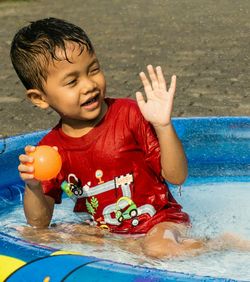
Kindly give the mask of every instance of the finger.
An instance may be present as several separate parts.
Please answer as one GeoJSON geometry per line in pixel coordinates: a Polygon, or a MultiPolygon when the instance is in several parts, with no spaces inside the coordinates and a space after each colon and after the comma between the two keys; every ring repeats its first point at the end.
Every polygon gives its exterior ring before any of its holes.
{"type": "Polygon", "coordinates": [[[33,174],[31,173],[20,173],[20,176],[23,181],[26,181],[35,179],[33,174]]]}
{"type": "Polygon", "coordinates": [[[152,92],[152,88],[150,83],[144,72],[141,72],[139,75],[141,80],[144,87],[144,90],[147,96],[149,94],[152,92]]]}
{"type": "Polygon", "coordinates": [[[21,173],[32,173],[34,171],[34,167],[32,166],[33,165],[29,166],[23,164],[20,164],[18,167],[18,171],[21,173]]]}
{"type": "Polygon", "coordinates": [[[158,79],[157,77],[154,69],[152,65],[148,65],[147,67],[150,79],[151,79],[152,87],[154,89],[160,88],[159,87],[158,79]]]}
{"type": "Polygon", "coordinates": [[[19,161],[22,163],[32,163],[34,160],[35,159],[31,156],[22,154],[22,155],[19,156],[19,161]]]}
{"type": "Polygon", "coordinates": [[[27,153],[34,152],[36,148],[35,146],[29,145],[25,147],[25,152],[27,153]]]}
{"type": "Polygon", "coordinates": [[[136,99],[139,107],[141,110],[141,106],[142,108],[146,102],[145,101],[143,96],[141,92],[136,92],[136,99]]]}
{"type": "Polygon", "coordinates": [[[158,79],[159,88],[160,88],[165,91],[167,90],[166,81],[164,77],[164,75],[161,67],[159,66],[156,67],[156,72],[158,79]]]}
{"type": "Polygon", "coordinates": [[[53,148],[57,151],[58,151],[58,147],[57,146],[53,146],[53,148]]]}
{"type": "Polygon", "coordinates": [[[25,231],[25,227],[21,226],[17,226],[13,228],[15,229],[15,230],[19,232],[20,232],[20,233],[25,231]]]}
{"type": "Polygon", "coordinates": [[[174,96],[176,89],[176,77],[174,74],[171,79],[171,83],[169,89],[168,88],[168,93],[174,96]]]}

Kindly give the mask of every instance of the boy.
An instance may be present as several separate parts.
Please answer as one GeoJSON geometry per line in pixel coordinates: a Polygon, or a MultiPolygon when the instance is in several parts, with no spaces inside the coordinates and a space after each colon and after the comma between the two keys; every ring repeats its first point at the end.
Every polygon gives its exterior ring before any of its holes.
{"type": "Polygon", "coordinates": [[[43,109],[50,107],[56,111],[60,117],[60,122],[41,140],[40,145],[48,145],[57,147],[63,161],[62,170],[54,180],[40,182],[34,178],[33,172],[34,168],[26,163],[33,163],[33,158],[27,154],[35,150],[34,146],[25,147],[26,154],[20,156],[19,172],[22,179],[26,184],[24,200],[24,210],[27,221],[32,227],[45,228],[49,226],[53,214],[54,204],[61,202],[62,191],[61,185],[71,185],[80,191],[82,195],[77,200],[73,211],[81,213],[95,225],[115,233],[130,234],[147,234],[140,240],[140,246],[146,255],[156,257],[173,256],[195,251],[203,248],[203,243],[189,239],[181,239],[189,224],[189,218],[172,196],[164,180],[180,186],[187,176],[187,163],[183,147],[174,130],[171,119],[176,83],[176,77],[172,76],[171,83],[168,89],[160,67],[147,66],[149,79],[144,72],[139,73],[146,95],[146,102],[140,92],[136,93],[137,104],[134,100],[105,98],[106,90],[106,82],[94,49],[88,37],[82,29],[70,23],[54,18],[48,18],[34,22],[20,30],[14,37],[11,48],[11,57],[14,68],[27,90],[27,96],[34,105],[43,109]]]}

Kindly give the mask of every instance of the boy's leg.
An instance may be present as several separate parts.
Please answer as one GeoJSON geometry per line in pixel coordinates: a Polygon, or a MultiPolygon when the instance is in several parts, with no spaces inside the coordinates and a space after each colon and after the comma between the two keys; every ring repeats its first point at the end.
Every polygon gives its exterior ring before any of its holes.
{"type": "Polygon", "coordinates": [[[185,255],[194,255],[200,253],[204,248],[204,243],[201,241],[185,238],[186,233],[187,229],[187,226],[183,224],[179,224],[168,222],[162,222],[153,227],[146,235],[141,243],[142,249],[145,255],[152,257],[159,258],[163,258],[163,257],[167,258],[185,255]]]}
{"type": "Polygon", "coordinates": [[[105,231],[88,225],[80,224],[70,224],[62,224],[56,225],[50,228],[39,229],[29,226],[17,227],[16,229],[24,239],[34,242],[41,243],[82,243],[99,244],[103,244],[109,239],[105,239],[105,231]]]}
{"type": "Polygon", "coordinates": [[[245,239],[240,236],[240,235],[229,233],[224,233],[216,238],[207,241],[207,248],[212,251],[214,250],[218,251],[219,250],[229,250],[244,251],[249,252],[250,250],[250,240],[245,239]]]}

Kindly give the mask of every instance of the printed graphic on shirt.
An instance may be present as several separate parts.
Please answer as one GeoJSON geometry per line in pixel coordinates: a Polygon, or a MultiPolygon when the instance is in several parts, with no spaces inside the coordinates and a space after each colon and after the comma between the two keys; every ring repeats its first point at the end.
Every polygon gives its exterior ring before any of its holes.
{"type": "Polygon", "coordinates": [[[68,177],[68,181],[64,181],[61,185],[61,189],[71,198],[78,197],[76,196],[81,196],[83,193],[83,189],[81,184],[81,180],[77,178],[74,174],[69,174],[68,177]]]}
{"type": "Polygon", "coordinates": [[[100,225],[107,227],[107,224],[119,226],[124,221],[130,220],[132,226],[137,226],[139,223],[139,216],[143,214],[147,214],[152,217],[156,212],[154,207],[150,204],[146,204],[138,207],[132,199],[131,186],[133,182],[133,174],[129,173],[115,177],[114,179],[107,182],[105,182],[101,179],[104,173],[100,170],[97,170],[95,174],[99,181],[97,186],[90,187],[91,183],[89,182],[83,186],[82,185],[80,180],[73,174],[69,174],[68,181],[64,181],[61,186],[62,189],[75,203],[77,199],[85,198],[86,208],[88,212],[85,216],[89,215],[91,219],[95,218],[95,224],[100,225]],[[122,196],[115,202],[105,206],[101,212],[102,216],[96,219],[95,216],[100,205],[98,201],[97,196],[99,196],[99,200],[101,194],[115,189],[120,189],[122,196]]]}
{"type": "Polygon", "coordinates": [[[117,201],[116,206],[115,217],[120,223],[128,219],[132,219],[131,225],[132,224],[133,226],[137,226],[139,222],[138,218],[137,217],[138,212],[136,204],[129,198],[127,197],[122,197],[117,201]]]}
{"type": "Polygon", "coordinates": [[[81,180],[77,178],[75,174],[69,174],[68,176],[68,180],[63,182],[61,185],[61,189],[67,194],[67,196],[75,200],[80,196],[83,195],[84,191],[86,194],[90,188],[91,184],[90,180],[87,184],[86,184],[83,186],[82,187],[81,180]]]}
{"type": "Polygon", "coordinates": [[[95,173],[95,177],[99,180],[98,184],[100,184],[104,183],[103,179],[102,181],[103,171],[101,170],[97,170],[95,173]]]}
{"type": "Polygon", "coordinates": [[[97,209],[99,204],[98,201],[98,199],[94,197],[93,197],[90,199],[90,203],[87,198],[86,200],[86,205],[87,209],[90,214],[95,215],[97,209]]]}

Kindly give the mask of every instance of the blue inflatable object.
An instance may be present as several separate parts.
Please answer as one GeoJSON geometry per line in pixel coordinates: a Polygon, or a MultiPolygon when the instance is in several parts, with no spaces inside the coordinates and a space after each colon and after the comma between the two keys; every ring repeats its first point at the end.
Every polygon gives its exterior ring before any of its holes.
{"type": "MultiPolygon", "coordinates": [[[[129,265],[87,256],[64,252],[56,249],[31,243],[21,239],[0,232],[0,281],[39,281],[48,282],[65,281],[69,282],[78,281],[86,281],[90,282],[99,281],[139,282],[188,281],[234,281],[230,279],[200,276],[129,265]]],[[[184,145],[189,164],[189,177],[187,182],[192,183],[218,182],[231,181],[250,181],[250,117],[213,117],[211,118],[182,118],[174,119],[175,128],[184,145]]],[[[18,158],[26,144],[36,144],[48,131],[41,131],[0,140],[0,213],[7,213],[9,207],[21,203],[23,192],[23,185],[20,180],[17,169],[18,163],[18,158]]]]}

